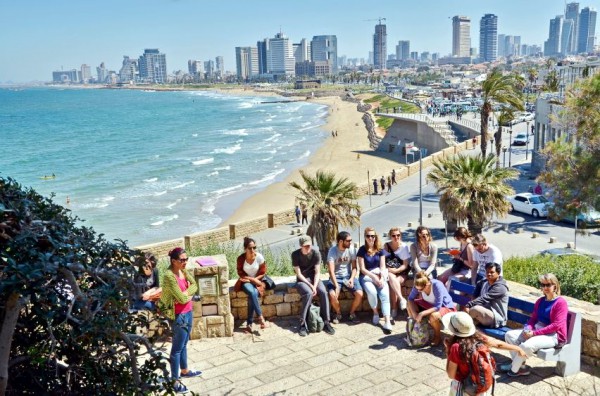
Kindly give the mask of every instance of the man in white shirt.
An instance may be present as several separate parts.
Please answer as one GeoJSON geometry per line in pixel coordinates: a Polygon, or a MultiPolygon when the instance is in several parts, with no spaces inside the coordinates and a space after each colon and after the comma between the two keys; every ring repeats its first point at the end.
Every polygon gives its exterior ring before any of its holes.
{"type": "Polygon", "coordinates": [[[495,246],[488,243],[485,237],[481,234],[477,234],[472,238],[471,242],[474,248],[473,259],[477,264],[472,270],[471,277],[471,282],[474,286],[479,281],[486,278],[486,270],[485,268],[487,263],[496,263],[500,265],[500,270],[502,270],[503,260],[501,251],[495,246]]]}
{"type": "Polygon", "coordinates": [[[337,244],[331,247],[328,253],[327,263],[330,279],[327,287],[331,306],[336,313],[332,323],[337,324],[342,319],[339,295],[343,287],[354,293],[354,299],[350,309],[350,314],[349,318],[354,324],[359,322],[355,312],[361,305],[363,297],[363,291],[357,276],[358,273],[356,255],[356,251],[352,245],[352,237],[348,232],[344,231],[337,234],[337,244]]]}

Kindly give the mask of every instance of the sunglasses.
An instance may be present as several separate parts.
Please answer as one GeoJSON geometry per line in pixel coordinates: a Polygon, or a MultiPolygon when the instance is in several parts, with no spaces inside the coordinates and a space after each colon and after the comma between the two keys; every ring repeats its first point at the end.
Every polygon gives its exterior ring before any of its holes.
{"type": "Polygon", "coordinates": [[[373,234],[368,234],[370,235],[365,235],[366,238],[374,238],[377,236],[373,234]]]}
{"type": "Polygon", "coordinates": [[[251,250],[255,250],[258,248],[255,246],[251,246],[253,247],[248,246],[250,247],[247,247],[247,249],[251,250]]]}
{"type": "Polygon", "coordinates": [[[540,287],[543,288],[550,287],[554,285],[551,283],[540,283],[540,287]]]}
{"type": "Polygon", "coordinates": [[[400,237],[402,235],[398,234],[394,234],[390,235],[392,238],[400,237]]]}
{"type": "Polygon", "coordinates": [[[186,258],[181,258],[177,259],[178,261],[183,262],[187,262],[188,260],[187,256],[186,258]]]}
{"type": "Polygon", "coordinates": [[[424,232],[426,233],[420,233],[419,235],[423,237],[423,236],[427,236],[430,234],[428,233],[424,232]]]}
{"type": "Polygon", "coordinates": [[[344,241],[346,242],[352,242],[352,239],[348,239],[346,240],[344,241]]]}

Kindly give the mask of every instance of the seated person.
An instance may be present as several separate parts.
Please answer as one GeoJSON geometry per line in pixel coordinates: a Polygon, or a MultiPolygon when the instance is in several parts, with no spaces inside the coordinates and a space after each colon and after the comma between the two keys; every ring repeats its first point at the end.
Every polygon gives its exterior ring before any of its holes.
{"type": "Polygon", "coordinates": [[[134,284],[136,292],[136,298],[133,305],[133,309],[138,310],[145,310],[154,311],[156,308],[156,302],[161,298],[161,289],[159,283],[159,277],[158,268],[156,268],[157,261],[155,257],[152,253],[146,252],[144,256],[144,260],[138,263],[138,272],[135,277],[134,284]]]}
{"type": "Polygon", "coordinates": [[[392,227],[389,231],[390,242],[384,244],[384,249],[387,253],[386,260],[386,264],[388,271],[390,293],[391,315],[392,321],[396,318],[399,306],[401,310],[405,310],[407,306],[407,302],[402,293],[402,284],[405,283],[409,276],[411,254],[408,245],[403,242],[399,227],[392,227]],[[387,265],[391,262],[400,264],[398,267],[387,265]]]}
{"type": "Polygon", "coordinates": [[[336,333],[330,323],[329,303],[325,287],[320,279],[320,272],[321,256],[319,252],[312,248],[312,239],[308,236],[304,236],[299,238],[301,248],[291,253],[291,260],[297,279],[296,287],[301,296],[302,308],[300,315],[299,335],[305,337],[308,333],[306,319],[314,296],[318,294],[320,301],[320,314],[324,322],[324,331],[331,335],[336,333]]]}
{"type": "Polygon", "coordinates": [[[352,245],[352,237],[347,231],[341,231],[337,236],[337,245],[332,246],[329,251],[327,261],[330,278],[327,287],[329,294],[330,303],[336,314],[333,320],[334,325],[338,323],[342,320],[340,303],[338,299],[343,286],[354,294],[354,298],[350,310],[349,318],[351,322],[356,323],[360,322],[355,313],[362,303],[363,291],[357,276],[357,270],[356,251],[352,245]]]}
{"type": "Polygon", "coordinates": [[[495,263],[486,263],[486,279],[479,281],[476,286],[472,301],[466,304],[464,310],[478,323],[485,327],[496,328],[506,325],[508,308],[508,286],[506,282],[500,274],[501,268],[499,264],[495,263]]]}
{"type": "Polygon", "coordinates": [[[451,284],[452,280],[462,281],[466,279],[470,280],[472,269],[476,264],[473,258],[474,249],[471,243],[471,233],[464,227],[458,227],[454,233],[454,239],[460,243],[458,254],[453,255],[453,266],[442,273],[437,279],[443,282],[449,291],[451,284]]]}
{"type": "Polygon", "coordinates": [[[434,337],[432,342],[432,346],[438,346],[441,342],[441,326],[442,328],[441,318],[450,312],[456,312],[455,305],[450,296],[443,283],[435,279],[430,279],[426,271],[419,271],[415,277],[413,288],[408,298],[408,316],[419,323],[428,316],[430,326],[434,329],[434,337]]]}
{"type": "Polygon", "coordinates": [[[410,247],[411,259],[411,268],[415,276],[420,271],[425,271],[427,275],[433,278],[437,278],[437,272],[436,268],[437,260],[437,246],[431,241],[433,241],[430,229],[424,226],[419,226],[416,231],[416,241],[412,243],[410,247]]]}

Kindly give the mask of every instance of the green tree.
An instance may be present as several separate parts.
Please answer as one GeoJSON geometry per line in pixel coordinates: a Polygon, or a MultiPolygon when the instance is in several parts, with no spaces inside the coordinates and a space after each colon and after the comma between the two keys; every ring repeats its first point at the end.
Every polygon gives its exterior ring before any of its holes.
{"type": "Polygon", "coordinates": [[[334,173],[318,170],[315,176],[310,176],[301,170],[300,172],[304,185],[292,181],[289,185],[297,190],[297,198],[301,205],[306,205],[310,213],[310,223],[306,233],[313,238],[317,244],[323,260],[326,260],[327,254],[330,247],[335,241],[340,226],[353,227],[360,223],[361,207],[357,204],[358,192],[357,185],[346,178],[336,178],[334,173]]]}
{"type": "Polygon", "coordinates": [[[524,79],[520,76],[513,74],[504,75],[499,70],[494,69],[482,83],[482,96],[483,104],[481,108],[481,125],[480,129],[481,135],[481,151],[484,158],[487,154],[488,132],[489,117],[492,113],[494,104],[499,104],[507,106],[517,110],[524,110],[524,105],[521,93],[524,85],[524,79]]]}
{"type": "MultiPolygon", "coordinates": [[[[500,154],[502,147],[502,138],[503,126],[508,124],[514,120],[514,111],[510,108],[503,108],[498,116],[498,129],[494,135],[496,156],[496,167],[499,168],[500,166],[500,154]]],[[[512,142],[509,142],[510,145],[512,142]]]]}
{"type": "Polygon", "coordinates": [[[146,338],[136,334],[136,329],[147,327],[148,322],[139,316],[131,315],[128,310],[132,291],[135,261],[141,259],[140,252],[129,249],[124,242],[109,243],[90,228],[76,226],[77,218],[71,216],[69,211],[29,189],[23,189],[15,180],[0,178],[0,394],[107,394],[122,395],[145,394],[158,390],[158,371],[162,370],[160,377],[168,383],[165,363],[146,338]]]}
{"type": "Polygon", "coordinates": [[[533,90],[533,84],[537,81],[538,73],[538,69],[534,67],[532,67],[527,70],[527,78],[529,82],[529,92],[532,92],[533,90]]]}
{"type": "Polygon", "coordinates": [[[573,85],[567,93],[563,109],[559,112],[557,120],[565,132],[562,137],[554,142],[548,143],[543,152],[547,160],[545,170],[541,173],[540,178],[554,193],[555,210],[560,215],[573,215],[577,212],[592,208],[600,211],[600,74],[573,85]]]}
{"type": "Polygon", "coordinates": [[[555,70],[553,70],[548,72],[544,79],[545,84],[544,85],[544,91],[555,92],[559,91],[559,83],[558,72],[555,70]]]}
{"type": "Polygon", "coordinates": [[[473,233],[480,233],[485,223],[489,221],[494,217],[505,217],[511,207],[505,197],[515,192],[505,181],[517,178],[518,172],[510,168],[495,168],[495,158],[492,154],[486,157],[479,156],[473,157],[460,155],[456,157],[433,161],[434,169],[428,174],[427,179],[433,183],[441,196],[439,206],[446,219],[450,221],[466,222],[469,230],[473,233]]]}

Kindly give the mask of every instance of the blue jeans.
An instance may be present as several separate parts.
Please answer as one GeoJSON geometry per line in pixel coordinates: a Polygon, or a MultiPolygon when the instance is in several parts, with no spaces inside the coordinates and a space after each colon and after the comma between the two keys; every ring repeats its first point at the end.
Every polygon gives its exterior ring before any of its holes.
{"type": "Polygon", "coordinates": [[[133,309],[138,310],[144,310],[155,311],[155,303],[151,301],[138,300],[136,301],[135,301],[133,305],[133,309]]]}
{"type": "Polygon", "coordinates": [[[359,279],[362,284],[362,289],[366,292],[369,304],[372,309],[376,309],[378,304],[378,296],[381,302],[381,312],[384,317],[388,317],[390,314],[390,304],[389,287],[387,281],[383,282],[383,287],[377,287],[369,276],[362,275],[359,279]]]}
{"type": "Polygon", "coordinates": [[[242,283],[242,289],[248,296],[247,326],[249,326],[253,323],[254,313],[258,316],[262,316],[262,312],[260,304],[258,299],[259,297],[259,293],[256,287],[250,282],[242,283]]]}
{"type": "Polygon", "coordinates": [[[173,379],[179,379],[180,375],[180,369],[187,370],[187,344],[190,338],[192,328],[193,316],[192,310],[189,312],[175,315],[175,319],[172,324],[173,337],[172,338],[172,346],[170,354],[171,375],[173,379]]]}

